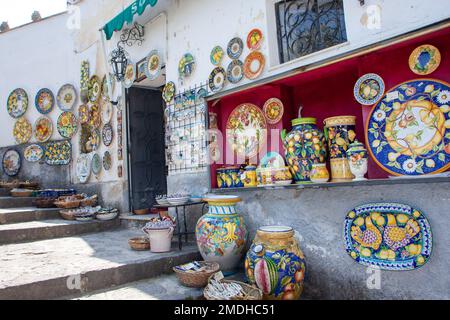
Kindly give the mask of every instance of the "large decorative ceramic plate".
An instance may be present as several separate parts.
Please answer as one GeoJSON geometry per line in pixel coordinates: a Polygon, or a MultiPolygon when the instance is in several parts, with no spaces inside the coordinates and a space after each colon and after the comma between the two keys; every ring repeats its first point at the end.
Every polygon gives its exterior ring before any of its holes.
{"type": "Polygon", "coordinates": [[[276,98],[271,98],[265,103],[263,108],[264,114],[269,124],[276,124],[281,121],[282,118],[284,113],[284,107],[282,101],[276,98]]]}
{"type": "Polygon", "coordinates": [[[242,104],[234,109],[228,119],[226,127],[227,131],[227,141],[232,150],[238,154],[249,158],[254,156],[259,153],[260,150],[266,142],[266,133],[267,123],[262,110],[255,105],[251,104],[242,104]]]}
{"type": "Polygon", "coordinates": [[[419,75],[427,75],[432,73],[439,67],[441,60],[441,55],[438,49],[431,45],[422,45],[414,50],[410,56],[409,61],[409,65],[411,70],[415,73],[419,75]]]}
{"type": "Polygon", "coordinates": [[[263,37],[262,31],[258,29],[254,29],[250,31],[247,38],[247,45],[249,49],[253,50],[257,50],[261,48],[263,37]]]}
{"type": "Polygon", "coordinates": [[[109,151],[105,151],[103,158],[103,167],[105,171],[109,171],[111,169],[112,165],[112,159],[111,155],[109,151]]]}
{"type": "Polygon", "coordinates": [[[55,103],[55,99],[53,93],[49,89],[45,88],[39,90],[35,98],[35,105],[38,111],[42,114],[46,114],[50,113],[53,109],[55,103]]]}
{"type": "Polygon", "coordinates": [[[101,141],[101,136],[100,131],[98,128],[91,130],[91,135],[89,139],[91,146],[91,151],[95,151],[99,149],[101,141]]]}
{"type": "Polygon", "coordinates": [[[113,130],[112,126],[108,123],[109,124],[104,125],[102,132],[102,139],[105,146],[109,146],[112,144],[113,138],[113,130]]]}
{"type": "Polygon", "coordinates": [[[237,37],[232,39],[231,39],[227,47],[227,53],[230,58],[234,60],[239,58],[243,52],[244,46],[242,39],[241,39],[237,37]]]}
{"type": "Polygon", "coordinates": [[[70,139],[76,134],[78,126],[77,122],[77,118],[75,116],[72,112],[67,111],[62,113],[61,114],[58,118],[57,123],[57,129],[59,133],[63,138],[67,138],[70,139]]]}
{"type": "Polygon", "coordinates": [[[40,161],[43,157],[44,155],[44,151],[42,147],[36,144],[35,144],[28,146],[24,151],[24,157],[26,161],[31,162],[36,162],[40,161]]]}
{"type": "Polygon", "coordinates": [[[89,101],[94,102],[96,102],[100,96],[101,92],[102,84],[98,76],[94,75],[90,78],[89,83],[89,101]]]}
{"type": "Polygon", "coordinates": [[[35,136],[38,142],[44,142],[48,141],[51,137],[53,133],[53,125],[52,121],[48,117],[42,116],[36,120],[35,124],[35,128],[34,130],[35,136]]]}
{"type": "Polygon", "coordinates": [[[366,127],[366,139],[370,153],[376,163],[386,171],[394,175],[406,175],[415,176],[446,171],[450,166],[450,84],[441,81],[429,79],[419,79],[404,83],[394,88],[379,101],[368,116],[366,127]]]}
{"type": "Polygon", "coordinates": [[[3,172],[7,175],[13,177],[11,176],[16,176],[19,172],[21,168],[21,159],[20,155],[17,150],[11,149],[9,149],[4,153],[2,161],[3,172]]]}
{"type": "Polygon", "coordinates": [[[125,88],[130,88],[134,83],[136,79],[136,73],[135,66],[132,62],[128,62],[130,63],[126,66],[124,79],[123,83],[125,88]]]}
{"type": "Polygon", "coordinates": [[[97,175],[101,172],[102,166],[102,161],[99,155],[98,154],[94,154],[92,160],[92,173],[96,175],[97,175]]]}
{"type": "Polygon", "coordinates": [[[358,206],[347,214],[344,225],[345,248],[349,255],[359,263],[368,266],[376,266],[384,270],[412,270],[423,266],[428,260],[432,251],[432,236],[430,224],[421,211],[404,204],[392,203],[376,203],[358,206]]]}
{"type": "Polygon", "coordinates": [[[195,68],[195,59],[192,54],[186,52],[180,60],[178,68],[179,75],[181,78],[188,77],[192,74],[195,68]]]}
{"type": "Polygon", "coordinates": [[[157,50],[154,50],[150,52],[150,53],[147,57],[145,63],[144,70],[145,68],[145,73],[148,79],[151,80],[155,80],[159,75],[161,71],[162,64],[162,60],[157,50]]]}
{"type": "Polygon", "coordinates": [[[13,130],[13,135],[17,143],[17,144],[21,144],[26,143],[30,140],[31,137],[33,132],[32,125],[25,117],[21,117],[23,118],[18,119],[15,124],[13,130]]]}
{"type": "Polygon", "coordinates": [[[78,157],[76,167],[76,175],[77,177],[81,183],[86,183],[91,173],[91,160],[88,154],[82,154],[78,157]]]}
{"type": "Polygon", "coordinates": [[[227,71],[227,78],[230,83],[235,84],[241,81],[244,76],[243,65],[243,63],[239,60],[232,60],[228,66],[227,71]]]}
{"type": "Polygon", "coordinates": [[[213,65],[219,65],[221,62],[224,56],[224,51],[221,46],[215,46],[212,50],[210,54],[210,60],[213,65]]]}
{"type": "Polygon", "coordinates": [[[225,69],[221,67],[216,67],[211,73],[209,77],[209,87],[213,92],[217,92],[223,89],[227,77],[225,69]]]}
{"type": "Polygon", "coordinates": [[[89,61],[85,60],[81,62],[80,75],[81,73],[80,80],[80,95],[81,101],[86,104],[89,100],[89,76],[90,68],[89,61]]]}
{"type": "Polygon", "coordinates": [[[109,100],[105,99],[102,97],[101,99],[100,97],[101,116],[102,123],[104,123],[105,124],[110,122],[112,117],[113,112],[113,108],[112,104],[109,100]]]}
{"type": "Polygon", "coordinates": [[[98,105],[99,104],[93,104],[91,105],[90,106],[90,112],[89,121],[90,125],[94,128],[99,128],[101,125],[101,111],[98,105]]]}
{"type": "Polygon", "coordinates": [[[175,94],[175,83],[171,81],[165,85],[165,86],[162,93],[162,96],[164,100],[167,104],[172,102],[174,98],[175,94]]]}
{"type": "Polygon", "coordinates": [[[60,165],[67,165],[70,163],[72,155],[72,146],[70,142],[66,140],[64,141],[50,142],[46,144],[45,153],[45,160],[46,164],[55,166],[60,165]]]}
{"type": "Polygon", "coordinates": [[[82,105],[80,105],[78,109],[78,115],[81,124],[85,124],[89,123],[90,119],[90,111],[88,106],[84,104],[82,105]]]}
{"type": "Polygon", "coordinates": [[[109,101],[110,99],[108,84],[108,80],[107,75],[104,75],[102,80],[101,93],[101,97],[109,101]]]}
{"type": "Polygon", "coordinates": [[[263,158],[260,162],[260,163],[259,167],[264,168],[285,168],[286,165],[284,159],[279,153],[275,152],[268,152],[263,158]]]}
{"type": "Polygon", "coordinates": [[[385,91],[385,85],[383,79],[379,75],[372,73],[365,75],[358,79],[354,87],[354,97],[360,104],[365,105],[372,105],[378,101],[383,95],[385,91]]]}
{"type": "Polygon", "coordinates": [[[8,98],[7,103],[7,110],[10,116],[14,118],[19,118],[24,115],[27,110],[28,106],[28,96],[24,89],[18,88],[11,92],[8,98]]]}
{"type": "Polygon", "coordinates": [[[262,53],[258,51],[254,51],[249,54],[245,60],[244,65],[244,74],[248,79],[253,80],[259,77],[264,69],[265,65],[265,59],[262,53]]]}
{"type": "Polygon", "coordinates": [[[64,84],[59,90],[57,96],[57,103],[59,107],[62,111],[71,111],[75,104],[77,99],[77,95],[76,90],[74,86],[70,84],[64,84]]]}

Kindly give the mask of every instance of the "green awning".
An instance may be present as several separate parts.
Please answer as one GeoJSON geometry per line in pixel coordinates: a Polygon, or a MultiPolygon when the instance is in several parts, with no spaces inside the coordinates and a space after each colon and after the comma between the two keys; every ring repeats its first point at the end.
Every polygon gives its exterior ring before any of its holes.
{"type": "Polygon", "coordinates": [[[114,32],[122,29],[125,22],[129,23],[130,25],[133,21],[134,16],[137,12],[137,14],[141,15],[149,4],[153,8],[159,0],[136,0],[128,7],[118,15],[109,22],[103,27],[107,40],[111,39],[114,32]]]}

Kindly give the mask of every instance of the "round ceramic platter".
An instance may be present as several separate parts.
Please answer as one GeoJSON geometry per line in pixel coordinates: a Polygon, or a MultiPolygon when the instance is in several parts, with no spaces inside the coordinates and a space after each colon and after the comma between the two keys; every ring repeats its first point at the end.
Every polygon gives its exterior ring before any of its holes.
{"type": "Polygon", "coordinates": [[[35,105],[38,111],[42,114],[46,114],[50,113],[53,109],[55,103],[55,99],[53,94],[49,89],[45,88],[40,90],[39,90],[35,98],[35,105]]]}
{"type": "Polygon", "coordinates": [[[94,102],[96,102],[100,96],[102,84],[98,76],[94,75],[90,78],[89,83],[89,101],[94,102]]]}
{"type": "Polygon", "coordinates": [[[110,97],[109,95],[108,80],[106,75],[105,74],[102,80],[101,93],[102,98],[108,100],[109,102],[110,97]]]}
{"type": "Polygon", "coordinates": [[[279,153],[275,152],[268,152],[263,158],[260,162],[260,167],[263,168],[285,168],[285,163],[284,159],[279,153]]]}
{"type": "Polygon", "coordinates": [[[77,177],[81,183],[86,183],[91,173],[91,162],[90,158],[88,154],[81,154],[78,158],[76,166],[76,173],[77,177]]]}
{"type": "Polygon", "coordinates": [[[133,63],[132,64],[130,61],[125,70],[125,75],[123,83],[125,88],[129,88],[133,85],[135,80],[136,80],[136,72],[135,67],[133,63]]]}
{"type": "Polygon", "coordinates": [[[50,142],[46,144],[45,156],[45,160],[46,164],[53,166],[69,165],[71,161],[72,157],[72,147],[71,142],[67,140],[60,141],[50,142]]]}
{"type": "Polygon", "coordinates": [[[93,155],[92,162],[92,173],[96,175],[97,175],[101,172],[102,166],[102,162],[100,157],[97,153],[93,155]]]}
{"type": "Polygon", "coordinates": [[[263,37],[262,31],[258,29],[254,29],[250,31],[247,38],[247,45],[250,50],[257,50],[261,48],[263,37]]]}
{"type": "Polygon", "coordinates": [[[19,152],[13,149],[8,149],[3,156],[2,163],[3,170],[5,174],[12,177],[12,176],[16,176],[19,172],[21,168],[21,158],[19,152]]]}
{"type": "Polygon", "coordinates": [[[431,45],[422,45],[414,50],[410,56],[409,60],[409,64],[410,68],[415,74],[422,75],[427,75],[432,73],[439,67],[441,60],[441,55],[439,50],[435,47],[431,45]]]}
{"type": "Polygon", "coordinates": [[[36,120],[35,124],[34,133],[36,138],[38,142],[44,142],[48,141],[51,137],[53,133],[53,125],[52,120],[45,116],[41,116],[36,120]]]}
{"type": "Polygon", "coordinates": [[[35,144],[28,146],[24,151],[24,157],[26,161],[31,162],[36,162],[40,161],[43,157],[44,155],[44,151],[42,147],[36,144],[35,144]]]}
{"type": "Polygon", "coordinates": [[[112,126],[108,123],[109,124],[104,125],[102,132],[102,139],[105,146],[109,146],[112,144],[113,138],[113,130],[112,126]]]}
{"type": "Polygon", "coordinates": [[[181,78],[188,77],[192,74],[195,68],[195,59],[192,54],[186,52],[180,60],[178,68],[179,75],[181,78]]]}
{"type": "Polygon", "coordinates": [[[265,65],[265,59],[262,53],[258,51],[254,51],[249,54],[245,60],[244,65],[244,74],[248,79],[252,80],[258,78],[261,74],[264,69],[265,65]]]}
{"type": "Polygon", "coordinates": [[[103,158],[103,167],[105,171],[109,171],[111,169],[112,165],[112,159],[111,155],[109,151],[105,151],[103,158]]]}
{"type": "Polygon", "coordinates": [[[216,67],[211,73],[209,77],[209,87],[213,92],[217,92],[223,89],[226,79],[226,72],[224,68],[220,67],[216,67]]]}
{"type": "Polygon", "coordinates": [[[243,156],[250,158],[256,155],[266,142],[266,133],[267,123],[262,110],[255,105],[251,104],[242,104],[235,108],[229,117],[226,125],[227,133],[227,140],[233,151],[243,156]]]}
{"type": "Polygon", "coordinates": [[[15,124],[13,130],[13,135],[17,143],[17,144],[21,144],[26,143],[30,140],[31,137],[33,132],[32,125],[25,117],[21,117],[23,118],[18,119],[15,124]]]}
{"type": "Polygon", "coordinates": [[[379,75],[372,73],[365,75],[358,79],[354,87],[354,97],[360,104],[365,105],[372,105],[378,101],[385,93],[385,85],[383,79],[379,75]]]}
{"type": "Polygon", "coordinates": [[[235,84],[239,82],[243,79],[244,75],[243,68],[243,63],[239,60],[232,60],[228,66],[227,71],[227,78],[230,83],[235,84]]]}
{"type": "Polygon", "coordinates": [[[82,125],[83,124],[89,123],[90,119],[90,111],[88,106],[84,104],[82,105],[80,105],[78,109],[78,116],[82,125]]]}
{"type": "Polygon", "coordinates": [[[7,110],[10,116],[14,118],[19,118],[24,115],[27,110],[28,106],[28,96],[24,89],[18,88],[11,92],[8,98],[7,103],[7,110]]]}
{"type": "Polygon", "coordinates": [[[268,123],[271,124],[276,124],[281,121],[282,118],[284,113],[284,107],[282,101],[276,98],[271,98],[264,104],[263,111],[268,123]]]}
{"type": "Polygon", "coordinates": [[[163,90],[163,91],[162,95],[165,102],[168,103],[172,102],[174,98],[175,94],[175,83],[171,81],[166,84],[163,90]]]}
{"type": "Polygon", "coordinates": [[[242,39],[235,37],[229,41],[227,48],[227,52],[228,56],[232,59],[238,59],[241,55],[243,51],[244,47],[244,45],[242,39]]]}
{"type": "Polygon", "coordinates": [[[371,155],[379,166],[392,175],[415,176],[442,172],[450,168],[450,84],[438,80],[426,79],[417,79],[396,86],[377,103],[368,116],[366,127],[366,141],[371,155]],[[396,99],[391,98],[395,93],[396,99]]]}
{"type": "Polygon", "coordinates": [[[90,106],[90,110],[89,121],[90,125],[94,128],[99,128],[101,125],[101,112],[99,107],[98,104],[93,104],[90,106]]]}
{"type": "Polygon", "coordinates": [[[224,55],[224,51],[222,47],[221,46],[217,46],[213,48],[210,54],[210,60],[213,65],[219,65],[223,59],[224,55]]]}
{"type": "Polygon", "coordinates": [[[59,90],[57,96],[57,103],[59,108],[63,111],[71,111],[75,104],[77,99],[77,95],[76,90],[74,86],[70,84],[64,84],[59,90]]]}
{"type": "Polygon", "coordinates": [[[429,259],[432,252],[433,240],[431,227],[429,221],[421,211],[405,204],[395,203],[372,203],[359,206],[348,212],[344,222],[344,237],[346,252],[359,264],[376,267],[383,270],[399,271],[412,270],[422,267],[429,259]]]}
{"type": "Polygon", "coordinates": [[[95,151],[100,147],[101,140],[101,136],[100,132],[98,128],[97,128],[93,130],[92,131],[91,136],[91,140],[92,150],[95,151]]]}
{"type": "Polygon", "coordinates": [[[145,63],[144,70],[145,68],[145,73],[148,79],[151,80],[155,80],[160,74],[162,66],[162,61],[158,51],[153,49],[147,57],[145,63]]]}
{"type": "Polygon", "coordinates": [[[61,114],[58,118],[57,123],[57,129],[59,133],[63,138],[67,138],[70,139],[76,134],[78,126],[76,116],[71,112],[67,111],[62,113],[61,114]]]}
{"type": "Polygon", "coordinates": [[[105,124],[110,122],[112,118],[113,111],[113,107],[111,102],[102,98],[101,98],[100,102],[101,108],[101,118],[103,123],[105,124]]]}
{"type": "Polygon", "coordinates": [[[202,100],[208,96],[208,92],[206,88],[201,88],[197,91],[196,96],[197,105],[205,101],[202,100]]]}

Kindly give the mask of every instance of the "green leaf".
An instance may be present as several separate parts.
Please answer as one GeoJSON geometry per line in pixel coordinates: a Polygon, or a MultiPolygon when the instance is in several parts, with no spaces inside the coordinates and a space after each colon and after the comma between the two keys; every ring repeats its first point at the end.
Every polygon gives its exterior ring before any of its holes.
{"type": "Polygon", "coordinates": [[[290,276],[286,276],[282,278],[281,282],[281,286],[284,287],[290,283],[292,282],[292,277],[290,276]]]}
{"type": "Polygon", "coordinates": [[[445,154],[441,153],[438,155],[438,159],[442,162],[446,162],[446,158],[445,154]]]}
{"type": "Polygon", "coordinates": [[[382,152],[383,148],[381,145],[377,148],[376,152],[377,154],[381,152],[382,152]]]}
{"type": "Polygon", "coordinates": [[[439,89],[437,90],[436,90],[431,93],[431,97],[435,97],[440,94],[440,89],[439,89]]]}
{"type": "Polygon", "coordinates": [[[405,99],[404,95],[400,93],[399,94],[399,99],[400,101],[404,101],[405,99]]]}

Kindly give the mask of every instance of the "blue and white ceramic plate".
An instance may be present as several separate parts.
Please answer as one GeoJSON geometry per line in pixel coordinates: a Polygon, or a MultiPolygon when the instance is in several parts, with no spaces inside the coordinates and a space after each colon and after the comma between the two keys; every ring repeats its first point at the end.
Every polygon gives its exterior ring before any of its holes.
{"type": "Polygon", "coordinates": [[[2,160],[2,164],[3,172],[7,175],[11,177],[15,176],[19,173],[22,164],[21,157],[18,151],[13,149],[8,149],[4,154],[2,160]]]}
{"type": "Polygon", "coordinates": [[[213,92],[217,92],[223,89],[226,79],[226,71],[221,67],[216,67],[211,73],[209,77],[209,87],[213,92]]]}
{"type": "Polygon", "coordinates": [[[55,103],[55,99],[53,94],[52,91],[46,88],[42,88],[44,89],[40,89],[36,95],[35,100],[35,105],[38,111],[42,114],[46,114],[50,113],[53,109],[55,103]]]}
{"type": "Polygon", "coordinates": [[[235,84],[239,82],[243,79],[244,75],[243,69],[243,65],[242,61],[238,60],[232,60],[228,66],[227,71],[227,78],[230,83],[235,84]]]}
{"type": "Polygon", "coordinates": [[[385,85],[383,79],[379,75],[372,73],[363,76],[357,81],[354,87],[354,94],[355,98],[360,104],[365,105],[372,105],[378,101],[383,95],[385,91],[385,85]]]}
{"type": "Polygon", "coordinates": [[[227,52],[228,56],[232,59],[238,59],[241,55],[243,51],[244,47],[244,45],[242,39],[236,37],[232,39],[231,39],[227,47],[227,52]]]}
{"type": "Polygon", "coordinates": [[[385,270],[412,270],[421,267],[429,260],[432,250],[432,234],[430,225],[427,219],[421,211],[405,204],[391,203],[374,203],[356,207],[347,214],[344,225],[344,234],[346,251],[358,263],[368,266],[375,266],[385,270]]]}
{"type": "Polygon", "coordinates": [[[263,158],[260,162],[260,167],[263,168],[282,168],[286,167],[284,159],[279,153],[275,152],[268,152],[263,158]]]}
{"type": "Polygon", "coordinates": [[[28,146],[24,151],[24,157],[26,161],[31,162],[38,162],[42,159],[44,155],[44,151],[42,147],[36,144],[35,144],[28,146]]]}
{"type": "Polygon", "coordinates": [[[369,151],[372,157],[379,166],[392,175],[402,175],[415,176],[443,172],[450,168],[450,84],[438,80],[426,79],[419,79],[406,82],[394,88],[379,101],[368,116],[366,124],[366,140],[369,151]]]}

